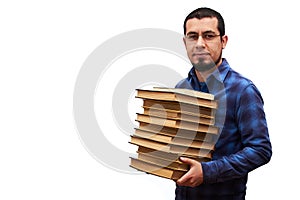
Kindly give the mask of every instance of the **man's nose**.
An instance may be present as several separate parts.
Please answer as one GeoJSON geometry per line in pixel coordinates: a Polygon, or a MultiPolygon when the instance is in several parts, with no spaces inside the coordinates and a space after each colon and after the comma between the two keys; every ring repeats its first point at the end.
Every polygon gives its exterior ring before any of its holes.
{"type": "Polygon", "coordinates": [[[196,43],[196,46],[199,47],[204,47],[205,45],[205,41],[201,35],[200,34],[196,43]]]}

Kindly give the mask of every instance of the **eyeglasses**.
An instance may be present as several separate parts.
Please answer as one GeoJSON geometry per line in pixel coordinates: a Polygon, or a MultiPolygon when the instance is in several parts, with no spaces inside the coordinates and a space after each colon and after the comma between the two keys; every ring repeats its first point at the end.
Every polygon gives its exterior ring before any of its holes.
{"type": "Polygon", "coordinates": [[[221,35],[217,35],[213,33],[205,33],[201,34],[201,35],[194,33],[192,33],[185,36],[185,38],[186,38],[188,42],[192,43],[196,43],[198,41],[199,37],[200,36],[201,36],[204,41],[207,42],[211,42],[217,37],[221,35]]]}

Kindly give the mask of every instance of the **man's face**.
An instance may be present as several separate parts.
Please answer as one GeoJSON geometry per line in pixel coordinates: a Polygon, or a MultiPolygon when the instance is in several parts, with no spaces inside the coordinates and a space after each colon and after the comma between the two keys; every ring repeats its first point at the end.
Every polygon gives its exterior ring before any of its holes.
{"type": "Polygon", "coordinates": [[[217,18],[204,18],[200,19],[194,18],[188,20],[186,24],[186,34],[184,38],[184,41],[186,48],[188,56],[191,62],[196,69],[201,72],[207,71],[215,67],[220,65],[222,61],[222,49],[225,48],[228,39],[226,35],[221,37],[217,27],[218,23],[217,18]]]}

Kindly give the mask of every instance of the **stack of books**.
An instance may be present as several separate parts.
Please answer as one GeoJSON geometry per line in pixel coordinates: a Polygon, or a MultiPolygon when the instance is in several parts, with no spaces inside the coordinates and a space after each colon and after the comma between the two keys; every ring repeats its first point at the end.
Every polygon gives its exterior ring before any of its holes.
{"type": "Polygon", "coordinates": [[[217,101],[214,100],[214,96],[210,94],[187,89],[171,88],[155,87],[151,89],[137,89],[137,93],[136,98],[143,99],[143,113],[137,113],[136,120],[139,124],[138,128],[135,128],[135,132],[130,137],[130,143],[138,146],[137,157],[130,157],[130,166],[140,171],[166,178],[176,180],[185,174],[190,169],[187,164],[180,161],[180,156],[191,158],[201,162],[205,162],[211,160],[214,149],[214,139],[218,132],[218,128],[214,126],[215,118],[215,114],[217,107],[217,101]]]}

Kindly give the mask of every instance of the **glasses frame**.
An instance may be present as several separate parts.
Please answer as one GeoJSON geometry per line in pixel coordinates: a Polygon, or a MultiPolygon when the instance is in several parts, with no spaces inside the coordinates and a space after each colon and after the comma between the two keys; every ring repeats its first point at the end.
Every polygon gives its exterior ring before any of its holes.
{"type": "Polygon", "coordinates": [[[223,37],[219,34],[215,34],[210,32],[208,33],[203,33],[199,35],[198,33],[189,33],[186,35],[185,36],[186,41],[193,44],[198,42],[200,36],[202,39],[202,40],[208,43],[211,42],[213,42],[215,39],[216,38],[220,36],[223,37]]]}

